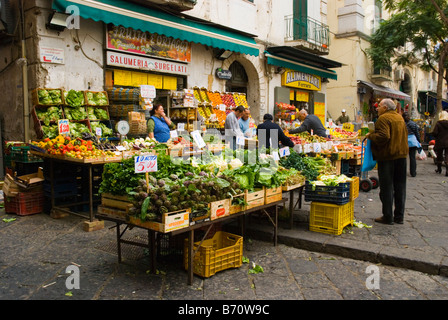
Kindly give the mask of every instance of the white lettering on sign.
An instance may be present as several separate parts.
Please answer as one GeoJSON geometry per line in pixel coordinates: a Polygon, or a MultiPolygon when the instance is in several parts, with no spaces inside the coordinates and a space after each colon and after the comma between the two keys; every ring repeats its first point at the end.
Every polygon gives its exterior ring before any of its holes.
{"type": "Polygon", "coordinates": [[[169,61],[165,61],[142,57],[108,51],[107,54],[107,64],[113,66],[124,67],[143,70],[159,71],[161,72],[177,74],[188,74],[188,65],[169,61]]]}

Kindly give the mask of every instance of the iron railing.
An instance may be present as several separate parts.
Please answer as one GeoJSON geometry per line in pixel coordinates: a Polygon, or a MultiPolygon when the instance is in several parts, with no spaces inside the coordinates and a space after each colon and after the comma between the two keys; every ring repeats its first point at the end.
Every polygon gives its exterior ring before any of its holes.
{"type": "Polygon", "coordinates": [[[304,40],[308,42],[327,49],[329,46],[329,27],[326,25],[310,17],[294,17],[293,15],[285,16],[285,41],[304,40]]]}

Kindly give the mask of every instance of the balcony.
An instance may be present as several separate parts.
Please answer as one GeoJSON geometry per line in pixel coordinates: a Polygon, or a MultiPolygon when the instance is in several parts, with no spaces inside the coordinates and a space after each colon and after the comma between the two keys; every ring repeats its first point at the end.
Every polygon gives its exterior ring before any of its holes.
{"type": "Polygon", "coordinates": [[[285,44],[320,55],[325,55],[329,53],[329,27],[316,20],[309,17],[295,17],[291,15],[285,17],[285,44]]]}
{"type": "Polygon", "coordinates": [[[197,2],[197,0],[132,0],[132,2],[134,2],[144,6],[153,7],[162,6],[169,9],[180,12],[193,9],[197,2]]]}
{"type": "Polygon", "coordinates": [[[375,66],[372,70],[372,74],[371,76],[372,80],[383,81],[392,81],[392,72],[389,70],[381,68],[375,68],[375,66]]]}

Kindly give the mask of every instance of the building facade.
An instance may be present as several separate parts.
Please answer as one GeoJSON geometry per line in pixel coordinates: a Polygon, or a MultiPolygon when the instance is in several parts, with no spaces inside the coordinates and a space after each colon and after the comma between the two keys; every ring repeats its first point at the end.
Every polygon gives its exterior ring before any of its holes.
{"type": "MultiPolygon", "coordinates": [[[[196,87],[218,92],[239,92],[245,94],[254,119],[258,124],[265,113],[280,114],[276,107],[281,103],[294,106],[297,110],[304,107],[313,113],[319,114],[324,123],[328,104],[327,85],[337,81],[337,70],[342,64],[324,57],[329,51],[329,30],[325,24],[327,1],[311,1],[283,0],[281,5],[272,1],[226,0],[195,1],[187,0],[121,1],[48,0],[14,1],[2,0],[8,3],[8,11],[2,10],[4,15],[12,17],[15,27],[1,33],[0,52],[3,58],[0,62],[0,83],[6,93],[0,103],[3,139],[24,141],[35,137],[31,114],[33,107],[33,90],[40,88],[55,88],[100,91],[116,88],[129,89],[144,84],[155,85],[157,94],[154,103],[168,104],[171,92],[196,87]]],[[[292,121],[290,114],[284,121],[292,121]]]]}

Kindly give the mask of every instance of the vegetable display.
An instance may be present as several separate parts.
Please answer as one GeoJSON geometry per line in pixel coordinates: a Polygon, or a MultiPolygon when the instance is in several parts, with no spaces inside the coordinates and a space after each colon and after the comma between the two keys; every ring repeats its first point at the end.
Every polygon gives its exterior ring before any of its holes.
{"type": "Polygon", "coordinates": [[[92,132],[94,133],[96,132],[96,128],[101,128],[102,135],[100,136],[105,137],[109,137],[113,136],[113,130],[105,125],[104,123],[98,122],[90,122],[92,132]]]}
{"type": "Polygon", "coordinates": [[[88,119],[91,120],[109,120],[109,117],[107,112],[105,109],[93,107],[87,107],[87,111],[88,119]]]}
{"type": "Polygon", "coordinates": [[[61,91],[57,89],[50,90],[44,89],[39,89],[37,93],[38,100],[39,104],[44,105],[51,105],[62,104],[62,102],[61,91]]]}
{"type": "Polygon", "coordinates": [[[58,106],[51,106],[53,107],[43,108],[35,108],[35,111],[38,119],[43,122],[47,126],[49,125],[51,121],[56,121],[60,119],[62,119],[62,109],[58,106]]]}
{"type": "Polygon", "coordinates": [[[58,136],[59,132],[58,125],[42,125],[42,129],[44,138],[48,138],[52,139],[58,136]]]}
{"type": "Polygon", "coordinates": [[[309,157],[305,155],[297,153],[292,149],[290,149],[290,156],[280,159],[280,165],[288,169],[293,168],[301,172],[305,176],[307,180],[312,181],[317,179],[320,174],[332,174],[336,172],[336,168],[332,166],[331,161],[327,158],[313,157],[309,157]]]}
{"type": "Polygon", "coordinates": [[[89,105],[99,106],[103,106],[108,105],[108,101],[107,96],[105,92],[96,92],[86,91],[86,97],[88,106],[89,105]]]}
{"type": "Polygon", "coordinates": [[[69,123],[70,132],[70,136],[74,138],[79,138],[83,135],[81,134],[87,132],[90,133],[90,131],[87,125],[82,123],[72,122],[69,123]]]}
{"type": "Polygon", "coordinates": [[[80,106],[76,107],[65,107],[64,109],[65,115],[68,120],[85,120],[87,117],[87,113],[84,107],[83,106],[80,106]]]}
{"type": "Polygon", "coordinates": [[[65,100],[66,104],[72,107],[79,107],[84,105],[85,104],[84,93],[83,91],[77,91],[72,89],[64,93],[65,94],[66,93],[65,98],[65,100]]]}

